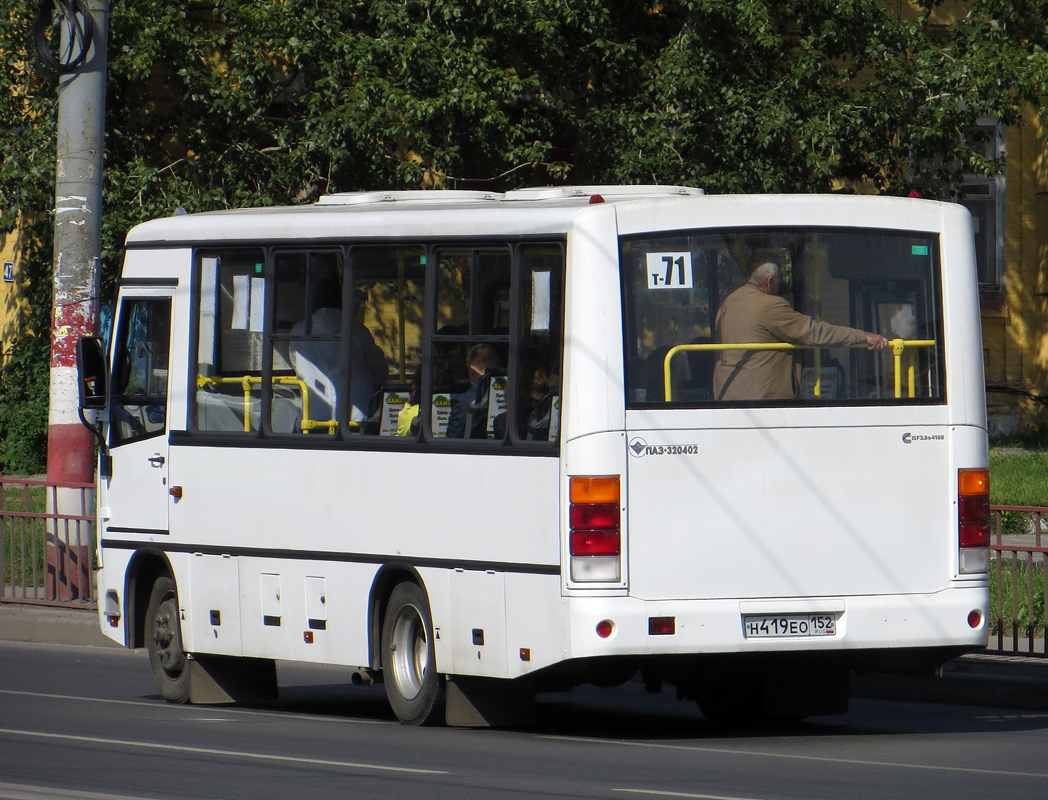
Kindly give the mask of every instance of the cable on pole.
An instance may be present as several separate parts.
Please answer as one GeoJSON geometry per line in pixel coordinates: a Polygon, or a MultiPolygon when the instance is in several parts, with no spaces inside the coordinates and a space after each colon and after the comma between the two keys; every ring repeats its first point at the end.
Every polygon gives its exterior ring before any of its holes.
{"type": "Polygon", "coordinates": [[[85,61],[98,30],[85,0],[42,0],[34,28],[36,58],[39,64],[47,71],[61,75],[73,72],[85,61]],[[67,24],[69,33],[67,42],[62,46],[60,33],[57,55],[54,51],[49,35],[54,36],[56,21],[60,27],[67,24]]]}

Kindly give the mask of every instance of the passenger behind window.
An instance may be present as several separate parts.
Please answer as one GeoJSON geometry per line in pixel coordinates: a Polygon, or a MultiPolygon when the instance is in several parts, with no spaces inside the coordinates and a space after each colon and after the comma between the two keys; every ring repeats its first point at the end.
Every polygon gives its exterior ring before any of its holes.
{"type": "Polygon", "coordinates": [[[421,393],[421,385],[420,374],[417,370],[411,380],[411,386],[408,401],[398,414],[397,423],[397,436],[403,436],[416,435],[419,424],[419,416],[421,393]]]}
{"type": "MultiPolygon", "coordinates": [[[[359,318],[362,314],[368,296],[364,290],[358,289],[354,294],[353,318],[351,322],[350,361],[350,422],[359,422],[374,414],[376,395],[385,383],[389,374],[389,368],[384,351],[377,345],[371,332],[359,318]]],[[[377,414],[381,414],[381,398],[377,399],[377,414]]]]}
{"type": "MultiPolygon", "coordinates": [[[[779,342],[820,347],[867,345],[872,351],[888,347],[888,339],[878,334],[816,320],[795,310],[779,294],[782,284],[782,270],[779,254],[758,251],[752,258],[753,269],[747,283],[725,298],[716,316],[716,330],[718,341],[725,344],[758,344],[779,342]]],[[[713,384],[715,398],[720,401],[755,400],[787,400],[799,396],[800,382],[794,366],[794,354],[788,350],[722,350],[714,367],[713,384]]]]}
{"type": "MultiPolygon", "coordinates": [[[[335,420],[338,388],[342,382],[342,364],[340,358],[340,341],[336,338],[309,340],[306,335],[318,337],[334,337],[341,333],[342,317],[341,302],[342,292],[337,280],[329,279],[318,283],[308,334],[304,320],[296,323],[291,332],[293,338],[289,347],[290,361],[297,375],[307,386],[310,402],[309,417],[315,421],[335,420]]],[[[351,422],[361,422],[366,418],[373,396],[384,381],[387,373],[385,354],[375,343],[372,335],[362,323],[353,319],[350,346],[351,384],[349,418],[351,422]]]]}
{"type": "Polygon", "coordinates": [[[471,386],[465,391],[451,396],[451,408],[446,437],[451,438],[463,438],[480,439],[487,438],[488,406],[491,396],[491,379],[504,374],[499,367],[499,356],[497,351],[492,345],[483,343],[475,345],[467,352],[466,363],[471,386]]]}
{"type": "Polygon", "coordinates": [[[548,441],[550,437],[551,423],[555,414],[554,401],[557,391],[558,380],[543,364],[533,361],[523,362],[520,370],[521,384],[521,391],[518,396],[519,400],[518,420],[520,421],[518,433],[522,439],[548,441]]]}

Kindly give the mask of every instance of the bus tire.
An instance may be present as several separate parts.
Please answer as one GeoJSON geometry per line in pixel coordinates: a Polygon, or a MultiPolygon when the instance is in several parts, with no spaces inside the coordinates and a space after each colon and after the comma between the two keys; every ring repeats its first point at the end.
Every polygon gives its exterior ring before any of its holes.
{"type": "Polygon", "coordinates": [[[190,697],[190,677],[187,657],[182,646],[177,597],[172,579],[166,576],[159,576],[153,585],[146,618],[145,638],[154,679],[164,699],[173,703],[187,703],[190,697]]]}
{"type": "Polygon", "coordinates": [[[382,650],[383,678],[387,697],[394,712],[400,722],[412,725],[431,725],[443,722],[445,701],[445,678],[436,671],[433,628],[427,597],[417,584],[404,582],[397,585],[391,594],[383,620],[382,633],[382,650]]]}

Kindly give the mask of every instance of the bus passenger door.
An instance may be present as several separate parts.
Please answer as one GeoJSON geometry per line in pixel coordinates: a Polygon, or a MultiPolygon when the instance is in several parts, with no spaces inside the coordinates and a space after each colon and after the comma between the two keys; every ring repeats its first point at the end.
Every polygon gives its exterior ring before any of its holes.
{"type": "Polygon", "coordinates": [[[122,297],[117,309],[111,385],[109,444],[112,461],[112,476],[105,481],[101,512],[107,538],[113,539],[122,534],[166,535],[168,531],[168,385],[172,296],[161,289],[143,288],[133,297],[122,297]]]}

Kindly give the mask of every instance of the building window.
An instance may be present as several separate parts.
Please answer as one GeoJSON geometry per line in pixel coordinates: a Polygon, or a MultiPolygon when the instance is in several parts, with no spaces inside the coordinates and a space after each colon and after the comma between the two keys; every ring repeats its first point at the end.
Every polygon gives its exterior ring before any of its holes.
{"type": "MultiPolygon", "coordinates": [[[[1003,172],[991,178],[968,174],[955,194],[956,200],[967,208],[973,215],[979,282],[983,288],[1000,289],[1003,285],[1005,248],[1004,225],[1005,197],[1005,176],[1003,172]]],[[[990,119],[981,119],[973,132],[972,142],[988,160],[1003,159],[1005,155],[1003,126],[990,119]]]]}

